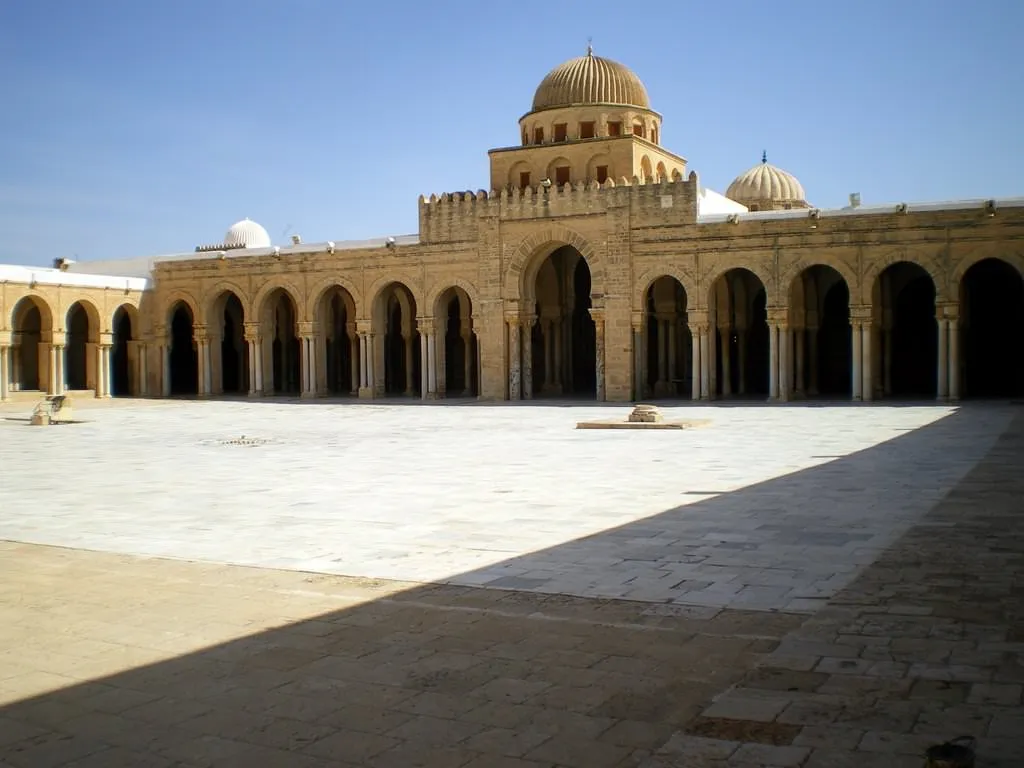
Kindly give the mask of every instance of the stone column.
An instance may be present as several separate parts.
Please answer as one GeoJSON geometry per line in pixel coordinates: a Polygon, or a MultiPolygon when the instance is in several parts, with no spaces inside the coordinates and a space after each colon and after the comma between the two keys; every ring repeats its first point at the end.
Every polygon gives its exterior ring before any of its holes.
{"type": "Polygon", "coordinates": [[[710,389],[711,379],[709,347],[710,337],[710,326],[705,325],[700,328],[699,348],[700,350],[700,398],[703,400],[711,400],[711,393],[710,389]]]}
{"type": "Polygon", "coordinates": [[[523,399],[532,400],[534,395],[533,376],[533,330],[537,317],[532,315],[522,318],[522,385],[523,399]]]}
{"type": "Polygon", "coordinates": [[[589,312],[595,324],[595,331],[596,363],[595,367],[596,387],[596,401],[604,402],[606,396],[605,367],[605,325],[604,310],[591,308],[589,312]]]}
{"type": "Polygon", "coordinates": [[[104,347],[100,344],[90,345],[94,351],[95,366],[94,385],[94,397],[101,400],[105,395],[106,378],[104,374],[105,370],[104,364],[105,360],[104,347]]]}
{"type": "Polygon", "coordinates": [[[163,397],[170,397],[172,393],[171,360],[171,346],[165,341],[160,345],[162,384],[162,389],[163,397]]]}
{"type": "Polygon", "coordinates": [[[862,370],[862,401],[872,401],[874,397],[873,352],[872,339],[874,328],[871,318],[866,318],[862,321],[861,328],[862,342],[861,346],[862,370]]]}
{"type": "Polygon", "coordinates": [[[774,323],[769,323],[769,343],[770,347],[769,364],[769,399],[776,400],[780,398],[779,371],[780,354],[779,345],[779,326],[774,323]]]}
{"type": "Polygon", "coordinates": [[[945,318],[940,316],[937,320],[938,350],[937,371],[937,398],[942,401],[949,397],[949,380],[950,382],[948,359],[948,322],[945,318]]]}
{"type": "Polygon", "coordinates": [[[553,373],[553,385],[556,392],[562,392],[563,374],[562,334],[561,331],[563,321],[559,318],[552,321],[553,351],[554,356],[553,373]]]}
{"type": "Polygon", "coordinates": [[[148,396],[149,392],[148,371],[148,346],[144,341],[140,341],[138,348],[138,366],[139,376],[136,395],[143,397],[148,396]]]}
{"type": "Polygon", "coordinates": [[[463,329],[461,337],[462,337],[464,354],[464,396],[471,396],[473,391],[472,380],[474,335],[471,327],[467,325],[463,329]]]}
{"type": "Polygon", "coordinates": [[[642,356],[643,342],[643,314],[637,313],[632,316],[633,386],[633,396],[635,400],[640,400],[644,398],[643,389],[643,380],[644,376],[642,356]]]}
{"type": "Polygon", "coordinates": [[[861,321],[858,319],[851,318],[852,350],[851,373],[851,392],[852,400],[857,401],[862,400],[862,340],[861,321]]]}
{"type": "Polygon", "coordinates": [[[101,369],[102,375],[101,379],[102,383],[102,397],[107,399],[111,398],[112,392],[112,346],[109,344],[101,344],[101,369]]]}
{"type": "Polygon", "coordinates": [[[6,344],[0,344],[0,401],[9,400],[10,378],[11,367],[10,360],[10,345],[6,344]]]}
{"type": "Polygon", "coordinates": [[[415,334],[411,331],[402,335],[404,348],[405,370],[405,395],[411,395],[414,393],[415,385],[413,360],[414,362],[414,346],[415,334]]]}
{"type": "Polygon", "coordinates": [[[890,325],[883,328],[883,387],[884,395],[892,395],[892,329],[890,325]]]}
{"type": "Polygon", "coordinates": [[[521,342],[520,322],[518,316],[508,315],[504,318],[508,329],[508,364],[509,386],[509,400],[516,401],[521,399],[522,388],[521,367],[521,342]]]}
{"type": "Polygon", "coordinates": [[[802,397],[806,393],[805,370],[805,330],[797,328],[794,332],[794,345],[795,367],[796,372],[793,390],[795,395],[802,397]]]}
{"type": "Polygon", "coordinates": [[[420,360],[421,366],[420,376],[421,396],[421,400],[427,400],[429,395],[429,367],[428,360],[429,352],[427,338],[421,328],[420,360]]]}
{"type": "Polygon", "coordinates": [[[65,346],[62,344],[52,344],[50,362],[51,382],[50,393],[56,395],[62,395],[65,391],[65,346]]]}
{"type": "Polygon", "coordinates": [[[431,328],[427,334],[425,341],[427,348],[428,378],[428,395],[429,399],[437,399],[438,395],[437,334],[435,329],[431,328]]]}
{"type": "Polygon", "coordinates": [[[359,386],[357,393],[359,397],[369,397],[368,373],[369,369],[368,360],[368,341],[366,332],[359,332],[357,335],[359,347],[359,386]]]}
{"type": "Polygon", "coordinates": [[[792,364],[791,335],[787,324],[779,323],[777,336],[779,350],[778,359],[779,370],[778,374],[779,400],[784,402],[790,400],[792,389],[792,364]]]}
{"type": "Polygon", "coordinates": [[[263,393],[263,382],[262,378],[263,368],[263,341],[260,323],[253,322],[244,324],[244,337],[248,347],[249,388],[248,397],[260,397],[263,393]]]}
{"type": "Polygon", "coordinates": [[[948,392],[950,400],[956,401],[960,399],[961,391],[961,374],[959,348],[960,335],[959,330],[959,321],[957,317],[948,317],[947,321],[948,325],[948,363],[950,375],[948,392]]]}
{"type": "Polygon", "coordinates": [[[352,394],[358,394],[361,385],[362,367],[362,347],[360,341],[360,337],[353,328],[347,332],[348,342],[350,346],[350,390],[352,394]]]}
{"type": "Polygon", "coordinates": [[[700,400],[702,395],[701,382],[702,361],[701,354],[701,339],[703,335],[699,326],[694,325],[690,323],[691,341],[691,400],[696,401],[700,400]]]}
{"type": "Polygon", "coordinates": [[[206,397],[212,395],[212,381],[211,350],[210,337],[204,334],[198,338],[198,365],[199,369],[198,376],[198,394],[202,397],[206,397]]]}

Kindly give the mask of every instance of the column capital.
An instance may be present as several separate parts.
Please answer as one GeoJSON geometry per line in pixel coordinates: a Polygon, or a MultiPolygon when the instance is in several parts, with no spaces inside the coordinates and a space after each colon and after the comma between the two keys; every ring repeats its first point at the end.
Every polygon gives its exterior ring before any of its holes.
{"type": "Polygon", "coordinates": [[[372,326],[372,321],[368,319],[358,319],[356,322],[356,332],[360,335],[367,335],[371,333],[373,329],[372,326]]]}
{"type": "Polygon", "coordinates": [[[865,322],[870,322],[873,317],[873,305],[855,305],[851,304],[849,309],[851,322],[855,319],[857,320],[862,324],[865,322]]]}
{"type": "Polygon", "coordinates": [[[605,321],[606,313],[605,309],[602,307],[591,307],[588,311],[592,319],[595,323],[595,325],[603,325],[605,321]]]}
{"type": "Polygon", "coordinates": [[[6,330],[0,330],[0,346],[6,347],[13,343],[13,335],[12,331],[6,330]]]}
{"type": "Polygon", "coordinates": [[[789,307],[768,307],[766,311],[766,319],[769,326],[784,328],[789,328],[789,307]]]}
{"type": "Polygon", "coordinates": [[[642,331],[644,326],[645,314],[642,310],[633,310],[631,313],[631,325],[634,331],[642,331]]]}
{"type": "Polygon", "coordinates": [[[316,335],[319,331],[319,327],[317,323],[310,321],[300,321],[296,323],[297,335],[301,337],[311,337],[316,335]]]}
{"type": "Polygon", "coordinates": [[[956,320],[960,318],[960,302],[956,301],[936,301],[935,306],[935,316],[937,319],[956,320]]]}
{"type": "Polygon", "coordinates": [[[51,344],[56,347],[61,347],[65,346],[66,340],[66,333],[62,331],[53,331],[51,338],[51,344]]]}
{"type": "Polygon", "coordinates": [[[517,327],[521,325],[521,317],[518,311],[510,311],[506,310],[504,314],[504,322],[510,327],[517,327]]]}
{"type": "Polygon", "coordinates": [[[686,312],[687,322],[690,326],[707,326],[709,319],[709,314],[707,309],[691,309],[686,312]]]}
{"type": "Polygon", "coordinates": [[[422,334],[427,334],[434,333],[437,325],[435,318],[426,316],[416,317],[416,329],[422,334]]]}

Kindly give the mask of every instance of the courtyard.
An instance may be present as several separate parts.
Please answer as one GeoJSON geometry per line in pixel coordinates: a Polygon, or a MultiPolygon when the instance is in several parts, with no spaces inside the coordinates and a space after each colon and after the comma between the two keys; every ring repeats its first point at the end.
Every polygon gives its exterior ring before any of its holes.
{"type": "Polygon", "coordinates": [[[1021,410],[1011,405],[664,407],[666,418],[707,419],[707,425],[675,432],[574,430],[577,421],[625,416],[628,408],[550,404],[380,405],[269,400],[84,403],[70,425],[28,428],[24,403],[0,408],[0,538],[6,577],[0,590],[0,765],[559,766],[920,766],[923,747],[969,731],[992,766],[1018,764],[1023,638],[1019,635],[1021,540],[1013,515],[1021,493],[1021,410]]]}

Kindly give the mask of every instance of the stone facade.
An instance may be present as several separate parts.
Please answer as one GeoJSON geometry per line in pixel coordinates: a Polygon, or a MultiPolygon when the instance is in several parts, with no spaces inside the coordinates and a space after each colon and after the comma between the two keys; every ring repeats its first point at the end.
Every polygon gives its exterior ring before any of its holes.
{"type": "MultiPolygon", "coordinates": [[[[495,400],[564,395],[619,401],[652,397],[763,397],[782,401],[818,395],[866,400],[889,396],[956,398],[966,394],[1021,394],[1024,379],[1024,199],[819,210],[798,199],[785,211],[777,189],[766,192],[765,211],[753,204],[713,210],[696,173],[658,144],[660,117],[645,104],[608,105],[599,92],[592,103],[543,105],[521,118],[522,146],[491,151],[492,191],[447,193],[419,199],[419,235],[364,243],[325,243],[200,249],[186,257],[155,261],[146,281],[82,274],[80,266],[32,271],[33,278],[8,277],[0,286],[0,391],[82,389],[140,395],[270,394],[446,397],[471,396],[495,400]],[[555,125],[570,126],[553,141],[555,125]]],[[[594,93],[582,61],[582,101],[594,93]]]]}

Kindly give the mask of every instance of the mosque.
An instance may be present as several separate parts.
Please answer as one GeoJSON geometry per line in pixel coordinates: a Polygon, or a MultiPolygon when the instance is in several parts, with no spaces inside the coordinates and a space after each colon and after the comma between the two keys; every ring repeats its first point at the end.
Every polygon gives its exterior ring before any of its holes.
{"type": "Polygon", "coordinates": [[[56,258],[52,269],[0,264],[0,399],[28,399],[67,392],[85,396],[270,396],[516,400],[559,398],[609,400],[757,398],[761,400],[1014,397],[1024,393],[1024,198],[862,205],[855,195],[846,208],[815,208],[796,177],[762,159],[719,194],[703,186],[685,158],[661,145],[662,119],[634,71],[589,52],[555,67],[538,85],[530,110],[519,119],[518,144],[490,150],[490,190],[448,192],[419,198],[419,233],[358,242],[274,243],[263,226],[245,219],[231,226],[220,242],[165,256],[88,263],[56,258]]]}

